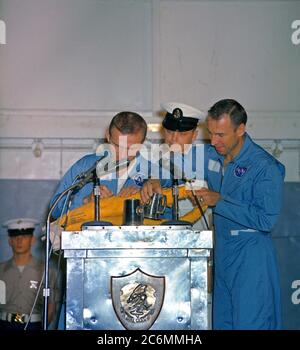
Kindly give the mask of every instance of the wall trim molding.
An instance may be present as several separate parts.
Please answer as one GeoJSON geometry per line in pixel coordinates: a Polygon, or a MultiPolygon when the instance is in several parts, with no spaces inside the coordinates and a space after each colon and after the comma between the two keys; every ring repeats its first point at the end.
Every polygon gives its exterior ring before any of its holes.
{"type": "MultiPolygon", "coordinates": [[[[112,117],[120,111],[108,110],[82,110],[60,109],[16,109],[0,108],[0,137],[35,137],[84,138],[95,138],[104,137],[108,125],[112,117]]],[[[248,120],[247,129],[254,139],[265,139],[267,137],[271,139],[300,139],[300,111],[265,111],[252,110],[248,111],[248,120]],[[266,128],[269,132],[266,136],[266,128]]],[[[157,112],[149,110],[137,110],[136,112],[142,115],[148,124],[154,124],[158,127],[162,121],[162,116],[157,112]]],[[[204,128],[200,126],[200,138],[206,138],[204,128]]],[[[157,138],[154,133],[148,135],[157,138]]]]}

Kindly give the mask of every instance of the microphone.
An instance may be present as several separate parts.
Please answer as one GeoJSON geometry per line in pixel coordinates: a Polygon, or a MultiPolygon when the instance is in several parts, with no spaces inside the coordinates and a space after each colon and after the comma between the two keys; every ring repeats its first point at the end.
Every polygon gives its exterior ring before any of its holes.
{"type": "Polygon", "coordinates": [[[99,179],[100,178],[105,175],[112,173],[117,170],[122,168],[127,167],[130,162],[129,160],[125,159],[113,162],[109,162],[109,155],[108,155],[101,158],[94,163],[90,168],[78,175],[77,179],[80,185],[78,186],[82,187],[87,183],[93,180],[93,179],[96,175],[99,179]],[[103,161],[108,160],[105,162],[103,161]]]}
{"type": "Polygon", "coordinates": [[[98,160],[88,169],[84,171],[80,174],[78,175],[77,180],[81,180],[90,179],[91,175],[93,175],[93,174],[96,169],[98,165],[102,160],[107,158],[107,156],[103,156],[98,160]]]}
{"type": "MultiPolygon", "coordinates": [[[[103,166],[102,167],[100,166],[101,164],[102,163],[98,162],[97,167],[97,175],[100,179],[103,175],[106,175],[110,173],[113,173],[114,171],[122,169],[128,166],[130,162],[131,161],[125,158],[126,159],[124,159],[109,163],[108,161],[107,166],[105,170],[103,166]]],[[[107,155],[106,159],[108,157],[107,155]]]]}

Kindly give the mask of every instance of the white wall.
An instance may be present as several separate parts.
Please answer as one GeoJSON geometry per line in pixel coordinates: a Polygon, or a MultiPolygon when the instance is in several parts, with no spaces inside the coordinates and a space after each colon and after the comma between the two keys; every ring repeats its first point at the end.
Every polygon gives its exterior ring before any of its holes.
{"type": "Polygon", "coordinates": [[[95,110],[108,111],[128,107],[142,110],[151,108],[151,53],[151,3],[146,1],[49,0],[45,1],[35,0],[2,0],[1,16],[5,21],[7,28],[7,45],[1,48],[1,64],[0,69],[1,79],[0,102],[2,107],[10,109],[77,110],[95,110]]]}
{"type": "Polygon", "coordinates": [[[199,105],[206,107],[225,96],[233,96],[237,99],[249,110],[257,112],[261,111],[292,112],[300,110],[299,88],[300,74],[299,64],[300,58],[300,49],[291,43],[291,24],[295,17],[300,16],[300,5],[298,1],[161,1],[160,11],[161,83],[161,98],[166,99],[183,99],[199,105]]]}
{"type": "MultiPolygon", "coordinates": [[[[149,123],[161,123],[159,113],[161,101],[174,100],[187,103],[204,110],[220,98],[231,97],[240,101],[248,111],[249,117],[248,129],[251,135],[269,150],[278,150],[273,140],[279,140],[280,159],[287,167],[287,180],[300,181],[300,101],[299,97],[300,73],[300,45],[294,45],[291,40],[293,30],[290,26],[295,19],[300,19],[300,1],[231,1],[119,0],[0,0],[0,19],[6,23],[6,44],[0,47],[0,178],[58,178],[72,162],[86,152],[92,151],[94,140],[104,136],[104,131],[113,115],[121,110],[129,109],[141,113],[149,123]],[[41,157],[35,158],[32,153],[31,144],[36,139],[42,139],[45,146],[41,157]]],[[[159,137],[154,133],[149,137],[159,137]]]]}

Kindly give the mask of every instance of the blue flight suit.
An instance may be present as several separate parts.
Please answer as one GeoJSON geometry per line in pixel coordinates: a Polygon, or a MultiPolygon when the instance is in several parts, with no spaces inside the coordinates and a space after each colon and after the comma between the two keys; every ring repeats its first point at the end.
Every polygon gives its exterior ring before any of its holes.
{"type": "Polygon", "coordinates": [[[224,167],[224,158],[215,151],[214,147],[209,146],[206,155],[207,178],[209,189],[221,193],[221,198],[213,209],[215,232],[215,264],[213,310],[213,329],[281,329],[281,309],[279,276],[276,259],[270,235],[280,211],[282,199],[282,190],[285,171],[284,166],[259,146],[252,141],[249,135],[245,134],[245,139],[241,151],[233,160],[224,167]]]}
{"type": "MultiPolygon", "coordinates": [[[[50,207],[59,195],[66,189],[71,186],[77,175],[78,175],[89,169],[95,164],[95,162],[101,158],[95,154],[89,154],[80,159],[66,172],[50,202],[50,207]]],[[[134,186],[138,188],[142,187],[144,180],[148,177],[147,170],[147,162],[139,154],[136,158],[136,164],[129,173],[129,177],[125,181],[123,187],[126,188],[130,186],[134,186]]],[[[85,186],[78,190],[73,191],[70,209],[74,209],[83,205],[83,199],[88,196],[93,192],[93,183],[89,181],[85,186]]],[[[105,186],[117,196],[118,190],[118,180],[115,175],[114,178],[100,180],[100,184],[105,186]]],[[[53,218],[58,218],[61,214],[64,204],[66,196],[64,196],[59,202],[52,214],[53,218]]]]}

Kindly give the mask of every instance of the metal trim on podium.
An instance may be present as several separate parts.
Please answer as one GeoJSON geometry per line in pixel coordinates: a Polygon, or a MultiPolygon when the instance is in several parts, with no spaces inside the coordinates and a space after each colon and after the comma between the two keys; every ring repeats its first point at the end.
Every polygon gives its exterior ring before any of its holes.
{"type": "Polygon", "coordinates": [[[188,226],[108,226],[104,227],[88,227],[82,231],[63,231],[62,236],[62,247],[67,263],[66,329],[73,330],[119,330],[123,329],[136,330],[192,330],[211,329],[210,289],[209,285],[211,277],[209,271],[213,246],[213,236],[212,231],[201,231],[194,230],[188,226]]]}

